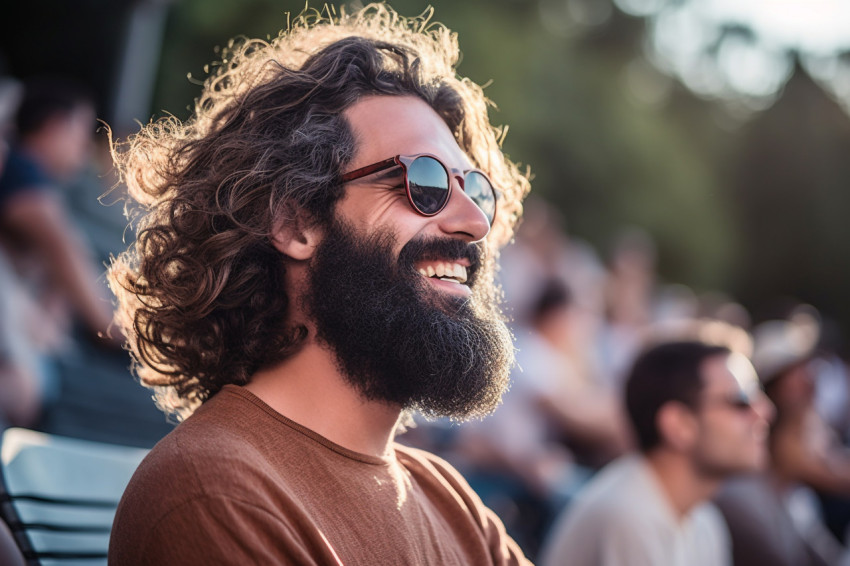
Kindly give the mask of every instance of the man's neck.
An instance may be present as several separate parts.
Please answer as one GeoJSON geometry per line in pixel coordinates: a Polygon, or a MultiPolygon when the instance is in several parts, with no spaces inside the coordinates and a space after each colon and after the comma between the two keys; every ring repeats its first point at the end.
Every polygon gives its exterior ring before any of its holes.
{"type": "Polygon", "coordinates": [[[697,473],[692,462],[688,459],[679,454],[664,450],[656,450],[645,456],[651,470],[654,474],[678,519],[683,519],[696,506],[712,497],[720,485],[720,481],[697,473]]]}
{"type": "Polygon", "coordinates": [[[399,407],[374,401],[365,400],[345,379],[337,367],[332,353],[311,339],[294,355],[276,366],[257,372],[251,379],[246,388],[279,413],[321,435],[329,440],[346,448],[361,453],[385,458],[393,455],[392,446],[396,427],[401,411],[399,407]]]}

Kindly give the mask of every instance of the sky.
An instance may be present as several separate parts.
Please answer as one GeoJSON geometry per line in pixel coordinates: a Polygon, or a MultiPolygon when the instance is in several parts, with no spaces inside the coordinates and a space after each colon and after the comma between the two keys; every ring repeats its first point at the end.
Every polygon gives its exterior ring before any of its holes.
{"type": "Polygon", "coordinates": [[[850,50],[850,3],[846,0],[701,0],[697,2],[690,2],[693,8],[700,11],[704,17],[710,20],[739,22],[749,26],[766,44],[798,49],[812,55],[827,55],[841,49],[850,50]]]}
{"type": "Polygon", "coordinates": [[[626,13],[649,18],[648,56],[660,69],[678,78],[694,92],[707,97],[743,101],[750,110],[766,109],[776,98],[794,70],[793,51],[798,54],[805,69],[850,113],[850,61],[840,58],[841,52],[850,52],[850,0],[685,0],[681,2],[666,0],[613,0],[626,13]],[[745,33],[728,33],[729,28],[749,30],[745,33]]]}

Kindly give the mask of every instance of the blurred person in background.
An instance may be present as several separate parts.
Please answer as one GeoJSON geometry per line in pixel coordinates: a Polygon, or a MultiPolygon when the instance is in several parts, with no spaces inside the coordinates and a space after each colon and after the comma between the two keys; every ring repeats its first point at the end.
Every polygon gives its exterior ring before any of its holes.
{"type": "MultiPolygon", "coordinates": [[[[845,447],[850,446],[850,367],[848,363],[846,338],[835,321],[825,317],[820,317],[821,333],[818,348],[818,354],[812,361],[810,368],[815,377],[815,409],[819,415],[834,431],[837,443],[845,447]]],[[[817,491],[823,514],[824,521],[835,537],[846,545],[850,542],[850,495],[817,491]]]]}
{"type": "Polygon", "coordinates": [[[21,82],[21,94],[14,116],[11,147],[0,180],[0,246],[6,264],[4,286],[11,298],[6,319],[14,328],[4,339],[15,361],[6,365],[17,368],[12,372],[24,375],[28,402],[16,405],[9,415],[10,423],[28,426],[36,425],[46,404],[58,396],[58,376],[54,361],[70,344],[76,319],[81,321],[89,336],[98,343],[118,346],[118,342],[105,338],[112,316],[105,285],[98,283],[95,264],[87,247],[70,218],[63,199],[62,188],[76,177],[88,162],[95,117],[94,103],[88,89],[69,79],[54,77],[33,77],[21,82]]]}
{"type": "Polygon", "coordinates": [[[625,374],[641,346],[644,335],[654,320],[654,306],[656,291],[656,253],[655,244],[649,234],[640,228],[630,227],[622,230],[617,236],[608,258],[606,280],[603,285],[605,315],[600,336],[601,359],[605,362],[604,373],[617,389],[621,389],[625,374]]]}
{"type": "MultiPolygon", "coordinates": [[[[498,410],[488,418],[463,425],[458,434],[457,456],[462,471],[485,502],[499,512],[509,530],[530,557],[534,557],[553,520],[572,495],[594,471],[597,464],[606,462],[626,451],[629,441],[624,414],[618,398],[580,373],[573,363],[570,345],[581,328],[573,319],[575,306],[568,288],[560,278],[553,277],[542,282],[526,313],[514,323],[517,352],[517,367],[512,374],[512,385],[498,410]],[[570,440],[580,444],[586,451],[578,461],[569,447],[570,440]]],[[[513,267],[503,262],[503,270],[513,267]]]]}
{"type": "MultiPolygon", "coordinates": [[[[39,380],[37,351],[26,332],[21,331],[29,324],[30,315],[37,313],[37,309],[19,281],[16,271],[4,248],[0,245],[0,428],[7,426],[33,426],[41,415],[43,385],[39,380]]],[[[22,88],[20,82],[11,77],[1,76],[0,81],[0,177],[2,175],[10,147],[15,113],[19,104],[22,88]]]]}
{"type": "Polygon", "coordinates": [[[510,319],[520,324],[528,323],[524,319],[546,281],[557,279],[564,281],[569,290],[571,307],[571,340],[567,342],[571,362],[579,374],[600,383],[610,384],[612,380],[604,374],[599,342],[603,321],[605,305],[604,291],[607,272],[595,249],[585,241],[567,233],[562,217],[551,204],[538,196],[531,195],[524,207],[523,219],[517,230],[515,239],[501,254],[499,281],[505,296],[505,310],[510,319]]]}
{"type": "Polygon", "coordinates": [[[736,565],[767,564],[794,566],[846,564],[848,559],[844,546],[845,533],[832,533],[825,523],[817,494],[850,497],[850,453],[836,432],[815,409],[816,363],[819,357],[820,317],[812,307],[802,306],[795,309],[788,318],[765,321],[755,327],[753,360],[766,393],[776,406],[776,418],[770,433],[770,465],[765,473],[731,481],[716,499],[730,526],[736,565]]]}
{"type": "Polygon", "coordinates": [[[457,75],[457,36],[427,17],[404,19],[384,4],[373,4],[350,14],[324,16],[308,11],[273,41],[250,40],[234,43],[205,85],[192,119],[183,125],[171,116],[151,123],[115,151],[130,193],[145,209],[132,250],[115,261],[109,273],[142,383],[156,390],[159,406],[184,420],[150,452],[133,476],[116,512],[108,558],[114,564],[529,564],[497,518],[450,465],[438,457],[394,442],[408,412],[463,420],[491,413],[506,388],[514,360],[512,339],[498,307],[493,276],[497,250],[509,240],[529,184],[526,176],[501,152],[481,87],[457,75]]]}
{"type": "Polygon", "coordinates": [[[43,286],[42,301],[61,326],[63,303],[80,320],[95,340],[104,341],[112,319],[110,303],[105,294],[106,288],[97,282],[98,275],[88,249],[67,213],[61,191],[63,185],[75,179],[90,161],[95,114],[92,95],[85,87],[69,79],[54,77],[34,77],[24,81],[22,99],[16,114],[14,143],[0,182],[0,221],[4,244],[25,277],[43,286]]]}
{"type": "MultiPolygon", "coordinates": [[[[566,234],[562,219],[552,205],[539,198],[530,198],[514,242],[504,250],[501,261],[500,280],[504,291],[506,308],[511,317],[514,333],[520,338],[524,335],[543,336],[543,341],[560,361],[549,370],[579,398],[565,417],[559,417],[565,431],[563,439],[581,464],[596,469],[620,453],[626,444],[624,426],[617,418],[609,418],[612,413],[619,414],[620,384],[609,374],[600,343],[605,322],[605,289],[607,274],[594,249],[584,241],[566,234]]],[[[545,364],[533,362],[530,367],[543,368],[545,364]]],[[[518,372],[514,381],[523,380],[522,372],[518,372]]],[[[534,360],[534,354],[522,355],[527,360],[534,360]]]]}
{"type": "Polygon", "coordinates": [[[730,564],[731,554],[727,529],[719,512],[707,501],[729,476],[756,469],[765,463],[768,424],[773,408],[760,391],[755,373],[745,355],[715,343],[688,340],[662,343],[647,347],[635,360],[625,384],[625,405],[639,445],[639,453],[620,458],[599,471],[568,506],[548,537],[540,563],[544,566],[710,566],[730,564]]]}

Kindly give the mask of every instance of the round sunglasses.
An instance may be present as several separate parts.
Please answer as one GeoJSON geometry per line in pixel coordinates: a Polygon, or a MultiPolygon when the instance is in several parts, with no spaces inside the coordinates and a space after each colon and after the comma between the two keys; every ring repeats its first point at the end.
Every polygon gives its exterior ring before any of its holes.
{"type": "Polygon", "coordinates": [[[723,396],[705,399],[703,404],[720,404],[742,412],[754,409],[756,398],[760,391],[749,392],[741,389],[723,396]]]}
{"type": "Polygon", "coordinates": [[[347,183],[397,166],[403,169],[404,183],[409,203],[422,216],[434,216],[443,210],[449,201],[452,189],[451,176],[459,178],[461,187],[466,195],[480,208],[487,218],[488,222],[492,225],[496,211],[496,192],[485,173],[477,169],[462,171],[448,167],[437,157],[431,154],[424,153],[413,155],[400,155],[342,174],[342,182],[347,183]]]}

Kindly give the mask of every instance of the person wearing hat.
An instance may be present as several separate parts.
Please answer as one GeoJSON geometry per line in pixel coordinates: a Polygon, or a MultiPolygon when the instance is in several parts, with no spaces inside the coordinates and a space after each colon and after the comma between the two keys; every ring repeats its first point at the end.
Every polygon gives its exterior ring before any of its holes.
{"type": "Polygon", "coordinates": [[[817,312],[810,308],[800,307],[788,319],[767,321],[754,328],[754,344],[753,361],[767,394],[776,406],[777,415],[771,431],[771,454],[774,468],[781,482],[803,484],[817,491],[850,495],[850,451],[841,442],[836,432],[819,414],[815,406],[816,375],[811,362],[819,356],[820,324],[817,312]]]}
{"type": "Polygon", "coordinates": [[[765,321],[754,328],[752,360],[766,394],[774,404],[777,413],[769,437],[770,465],[764,472],[731,480],[714,500],[729,525],[735,566],[762,564],[798,566],[841,564],[848,557],[842,543],[825,527],[816,496],[817,492],[850,495],[850,451],[841,444],[835,432],[814,408],[815,376],[811,363],[819,354],[820,324],[817,312],[809,307],[799,307],[789,318],[765,321]]]}

